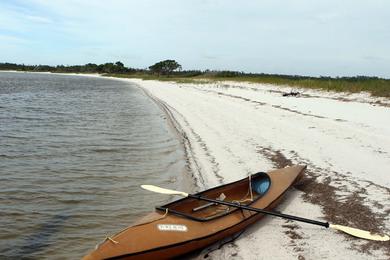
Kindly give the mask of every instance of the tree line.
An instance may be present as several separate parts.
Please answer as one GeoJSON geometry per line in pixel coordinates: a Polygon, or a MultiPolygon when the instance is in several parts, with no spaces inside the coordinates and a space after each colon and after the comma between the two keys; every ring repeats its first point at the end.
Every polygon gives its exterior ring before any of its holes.
{"type": "Polygon", "coordinates": [[[55,66],[45,65],[30,65],[11,63],[0,63],[0,70],[12,70],[21,71],[44,72],[71,73],[89,73],[112,74],[133,74],[137,73],[142,74],[150,74],[160,76],[194,77],[200,76],[212,78],[235,78],[244,77],[247,79],[255,78],[272,79],[276,78],[280,80],[292,80],[296,81],[305,80],[328,81],[337,80],[341,80],[349,82],[358,82],[374,80],[378,80],[381,78],[375,77],[360,76],[350,77],[338,77],[334,78],[321,76],[322,77],[315,77],[295,75],[272,74],[258,73],[248,73],[236,71],[231,71],[225,70],[221,71],[205,70],[182,70],[182,66],[177,61],[168,59],[166,60],[160,61],[148,67],[148,69],[138,69],[124,66],[122,62],[118,61],[114,63],[112,62],[101,64],[88,63],[84,65],[59,65],[55,66]]]}
{"type": "Polygon", "coordinates": [[[177,61],[173,60],[166,60],[155,63],[154,65],[149,66],[149,70],[143,69],[138,69],[127,67],[125,67],[123,63],[119,61],[112,63],[112,62],[101,64],[88,63],[84,65],[59,65],[55,66],[45,65],[30,65],[11,63],[0,63],[0,70],[32,71],[35,72],[48,72],[71,73],[93,73],[114,74],[144,72],[149,72],[154,74],[163,75],[169,75],[178,70],[180,71],[182,67],[177,61]]]}
{"type": "Polygon", "coordinates": [[[44,72],[48,72],[71,73],[125,73],[136,72],[136,69],[130,68],[125,67],[123,63],[118,61],[114,63],[95,64],[93,63],[88,63],[84,65],[59,65],[55,66],[45,65],[30,65],[10,63],[0,63],[0,70],[12,70],[23,71],[44,72]]]}

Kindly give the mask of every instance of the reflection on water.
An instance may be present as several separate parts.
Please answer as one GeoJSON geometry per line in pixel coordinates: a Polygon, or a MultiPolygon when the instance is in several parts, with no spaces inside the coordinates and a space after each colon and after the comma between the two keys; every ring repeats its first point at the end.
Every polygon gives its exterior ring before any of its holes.
{"type": "Polygon", "coordinates": [[[165,114],[139,89],[124,82],[106,79],[71,76],[1,72],[0,77],[0,221],[0,258],[16,258],[22,256],[30,258],[49,259],[77,259],[93,248],[97,242],[125,227],[141,215],[152,210],[154,205],[166,202],[169,198],[159,196],[139,189],[139,184],[150,183],[174,188],[178,184],[171,181],[182,175],[184,168],[183,153],[174,132],[169,128],[165,114]]]}

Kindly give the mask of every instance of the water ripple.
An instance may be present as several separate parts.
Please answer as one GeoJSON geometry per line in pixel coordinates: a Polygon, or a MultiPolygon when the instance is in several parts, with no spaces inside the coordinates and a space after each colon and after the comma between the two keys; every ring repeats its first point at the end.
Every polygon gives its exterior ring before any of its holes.
{"type": "Polygon", "coordinates": [[[163,112],[137,88],[119,81],[82,77],[21,73],[0,73],[0,163],[0,181],[2,185],[0,192],[0,259],[30,258],[39,259],[78,259],[106,236],[123,228],[146,212],[151,210],[155,204],[163,203],[168,199],[139,189],[139,185],[147,182],[166,185],[173,176],[178,176],[183,172],[184,166],[183,154],[179,142],[167,123],[163,112]]]}

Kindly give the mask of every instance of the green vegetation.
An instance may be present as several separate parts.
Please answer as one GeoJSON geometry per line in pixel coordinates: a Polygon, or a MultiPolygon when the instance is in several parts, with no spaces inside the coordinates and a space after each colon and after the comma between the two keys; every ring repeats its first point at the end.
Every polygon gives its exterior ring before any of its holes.
{"type": "Polygon", "coordinates": [[[175,72],[170,75],[156,75],[146,71],[142,71],[129,74],[111,74],[108,76],[134,78],[139,78],[145,80],[149,80],[172,81],[180,83],[207,83],[219,81],[231,81],[244,82],[259,83],[279,85],[294,87],[316,89],[329,91],[357,93],[358,92],[365,91],[370,93],[374,96],[390,98],[390,80],[376,77],[367,77],[363,76],[349,77],[339,77],[335,78],[327,77],[314,77],[298,76],[267,74],[251,74],[239,72],[225,71],[218,72],[212,71],[207,71],[203,72],[199,71],[189,71],[175,72]]]}
{"type": "Polygon", "coordinates": [[[363,76],[349,77],[339,77],[335,78],[327,77],[312,77],[296,76],[282,75],[260,74],[240,74],[242,75],[226,76],[214,75],[211,77],[215,80],[244,81],[248,82],[272,84],[306,88],[340,92],[358,92],[365,91],[370,93],[374,96],[390,97],[390,79],[383,79],[376,77],[367,77],[363,76]]]}
{"type": "Polygon", "coordinates": [[[121,62],[111,63],[107,63],[99,65],[90,63],[83,65],[70,66],[26,65],[21,65],[9,63],[0,63],[0,70],[39,71],[43,71],[67,73],[100,73],[108,76],[132,78],[140,78],[146,80],[150,80],[173,81],[183,83],[205,83],[219,81],[233,81],[272,84],[303,88],[318,89],[329,91],[358,92],[365,91],[370,93],[374,96],[385,97],[390,98],[390,79],[386,79],[375,77],[358,76],[354,77],[313,77],[290,75],[266,74],[258,74],[230,71],[212,71],[208,70],[204,71],[197,70],[181,71],[181,66],[175,60],[165,60],[150,66],[148,70],[142,69],[127,68],[121,62]]]}
{"type": "Polygon", "coordinates": [[[122,62],[118,61],[115,63],[107,63],[98,65],[96,64],[90,63],[83,65],[73,65],[69,66],[59,65],[55,66],[43,65],[29,65],[9,63],[0,63],[0,70],[12,70],[21,71],[40,72],[44,72],[67,73],[132,73],[138,71],[138,70],[130,68],[126,68],[122,62]]]}
{"type": "Polygon", "coordinates": [[[179,70],[181,70],[181,65],[174,60],[165,60],[154,64],[155,65],[150,66],[149,69],[152,73],[154,73],[158,75],[168,75],[172,74],[172,72],[178,69],[179,70]]]}

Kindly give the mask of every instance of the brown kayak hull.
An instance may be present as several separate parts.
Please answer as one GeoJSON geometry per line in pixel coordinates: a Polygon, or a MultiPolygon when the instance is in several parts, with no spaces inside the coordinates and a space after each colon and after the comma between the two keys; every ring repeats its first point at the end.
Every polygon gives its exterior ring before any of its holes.
{"type": "MultiPolygon", "coordinates": [[[[204,248],[225,238],[230,237],[262,218],[264,214],[238,209],[228,209],[231,210],[226,213],[206,221],[197,221],[171,213],[166,214],[162,211],[157,211],[150,214],[134,225],[113,236],[98,246],[98,248],[82,259],[86,260],[99,259],[168,259],[187,254],[191,252],[204,248]],[[172,230],[162,231],[158,229],[159,225],[185,226],[185,230],[178,231],[172,230]]],[[[306,167],[304,166],[294,166],[286,168],[272,171],[268,173],[271,182],[271,186],[265,194],[252,202],[247,204],[249,206],[268,210],[272,210],[278,204],[289,187],[298,181],[306,167]]],[[[244,191],[238,187],[248,185],[248,177],[236,182],[211,189],[200,193],[203,196],[207,196],[211,198],[216,198],[222,191],[227,194],[226,200],[234,201],[233,194],[239,194],[244,191]]],[[[193,208],[206,203],[204,202],[187,199],[184,199],[165,205],[170,209],[180,210],[188,214],[193,214],[188,208],[193,208]]],[[[196,217],[202,218],[204,214],[216,209],[219,206],[213,206],[198,214],[196,217]]]]}

